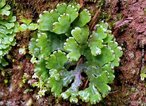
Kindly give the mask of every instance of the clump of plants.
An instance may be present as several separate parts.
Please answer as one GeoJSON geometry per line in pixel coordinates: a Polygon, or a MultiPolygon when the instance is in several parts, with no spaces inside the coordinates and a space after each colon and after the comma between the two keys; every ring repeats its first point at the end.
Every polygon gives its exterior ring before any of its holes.
{"type": "Polygon", "coordinates": [[[88,24],[91,19],[91,15],[87,9],[81,9],[78,4],[67,4],[63,3],[58,5],[57,5],[56,9],[49,11],[44,11],[40,16],[38,22],[38,31],[33,37],[29,45],[29,49],[32,56],[31,62],[35,64],[35,75],[39,78],[39,82],[33,85],[40,87],[40,94],[44,95],[46,91],[51,91],[55,97],[61,97],[65,99],[69,99],[71,103],[72,102],[77,103],[79,99],[85,102],[90,102],[92,105],[98,102],[108,94],[111,89],[109,84],[113,82],[114,78],[114,67],[119,65],[120,58],[122,55],[121,47],[119,47],[112,34],[107,23],[103,22],[99,22],[95,27],[95,31],[90,31],[88,24]]]}
{"type": "Polygon", "coordinates": [[[14,16],[13,15],[11,11],[11,7],[7,4],[6,0],[0,0],[0,67],[6,66],[8,64],[4,57],[11,49],[11,47],[15,45],[15,38],[14,40],[16,33],[15,35],[16,30],[15,27],[16,17],[14,16]]]}

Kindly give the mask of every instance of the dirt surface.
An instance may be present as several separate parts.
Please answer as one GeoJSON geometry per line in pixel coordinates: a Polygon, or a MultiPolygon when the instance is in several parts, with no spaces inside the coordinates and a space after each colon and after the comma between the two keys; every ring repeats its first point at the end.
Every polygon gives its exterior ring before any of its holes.
{"type": "MultiPolygon", "coordinates": [[[[141,81],[140,76],[141,71],[143,66],[145,66],[146,58],[146,53],[141,52],[143,51],[146,52],[146,10],[146,0],[107,0],[105,5],[101,11],[107,14],[105,17],[109,23],[113,26],[112,30],[114,35],[117,39],[117,42],[122,46],[124,53],[122,59],[121,57],[121,62],[120,67],[115,68],[115,73],[116,77],[114,82],[111,86],[112,90],[106,98],[95,106],[103,106],[101,105],[110,106],[146,106],[146,86],[145,81],[141,81]]],[[[16,38],[17,40],[17,44],[11,51],[8,56],[11,64],[8,67],[1,71],[0,78],[0,106],[32,106],[30,105],[37,106],[64,106],[79,105],[86,106],[90,104],[83,103],[75,104],[71,104],[67,101],[57,100],[51,95],[49,93],[44,97],[38,100],[37,101],[36,96],[38,89],[30,86],[32,81],[36,81],[32,79],[34,66],[30,61],[30,56],[27,49],[30,38],[33,32],[27,31],[22,33],[18,33],[16,38]],[[25,54],[19,54],[19,48],[25,48],[26,52],[25,54]],[[25,73],[27,76],[27,81],[23,82],[23,77],[25,73]]],[[[44,10],[48,10],[54,8],[59,1],[55,0],[25,0],[16,0],[16,8],[14,5],[14,11],[17,17],[17,20],[20,21],[20,18],[23,17],[29,18],[36,22],[40,13],[44,10]]],[[[97,11],[95,4],[91,2],[86,2],[89,0],[81,1],[82,5],[88,7],[91,11],[92,14],[95,14],[97,11]]]]}
{"type": "Polygon", "coordinates": [[[117,18],[117,14],[120,14],[121,18],[121,19],[116,22],[114,28],[113,27],[113,32],[119,43],[122,47],[124,52],[124,54],[121,61],[121,65],[120,67],[116,69],[116,77],[115,82],[113,85],[113,90],[109,96],[108,101],[110,106],[111,105],[118,105],[123,106],[121,105],[140,106],[146,106],[146,90],[145,83],[141,81],[140,76],[141,71],[143,66],[145,65],[146,59],[142,59],[146,56],[146,54],[142,52],[146,44],[146,10],[145,12],[146,6],[146,1],[144,0],[127,0],[129,1],[114,2],[113,0],[112,4],[112,8],[109,10],[111,14],[112,18],[112,20],[116,20],[120,17],[117,18]]]}

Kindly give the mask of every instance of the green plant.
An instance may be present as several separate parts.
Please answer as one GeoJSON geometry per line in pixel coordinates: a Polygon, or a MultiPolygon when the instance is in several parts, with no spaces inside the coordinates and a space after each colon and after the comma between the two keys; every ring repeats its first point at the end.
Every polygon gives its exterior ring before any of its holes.
{"type": "Polygon", "coordinates": [[[38,24],[36,23],[32,23],[32,20],[31,19],[21,18],[21,20],[19,20],[23,23],[18,26],[18,31],[23,31],[21,32],[28,30],[36,30],[38,28],[38,24]]]}
{"type": "Polygon", "coordinates": [[[40,19],[38,21],[38,32],[33,37],[29,45],[30,54],[32,54],[31,62],[35,64],[35,73],[39,79],[39,82],[34,86],[38,86],[43,93],[41,93],[41,96],[44,95],[44,92],[50,90],[57,97],[61,96],[65,99],[69,99],[71,103],[72,102],[78,103],[78,98],[85,102],[89,102],[92,104],[96,103],[106,96],[111,89],[108,84],[112,83],[114,76],[114,67],[119,65],[120,58],[122,55],[121,47],[119,47],[113,36],[108,28],[108,24],[103,22],[96,25],[96,29],[93,31],[89,31],[88,23],[91,19],[91,15],[87,9],[83,9],[81,10],[79,4],[70,4],[68,5],[64,3],[57,5],[56,10],[46,11],[40,15],[40,19]]]}
{"type": "Polygon", "coordinates": [[[5,66],[8,64],[6,60],[4,58],[5,55],[9,53],[8,52],[12,49],[10,48],[15,45],[15,38],[14,40],[16,33],[15,35],[16,30],[15,27],[16,17],[14,16],[13,15],[11,11],[10,12],[11,7],[7,4],[6,0],[0,0],[0,67],[5,66]]]}

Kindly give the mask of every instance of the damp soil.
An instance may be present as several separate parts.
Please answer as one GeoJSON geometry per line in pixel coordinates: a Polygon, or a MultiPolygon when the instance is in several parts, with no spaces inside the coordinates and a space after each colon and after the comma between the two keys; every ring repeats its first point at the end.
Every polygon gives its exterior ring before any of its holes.
{"type": "MultiPolygon", "coordinates": [[[[145,50],[146,44],[146,0],[107,0],[105,5],[98,13],[98,9],[94,2],[88,2],[91,0],[79,0],[82,5],[90,10],[93,15],[93,18],[91,24],[92,27],[97,20],[96,17],[103,17],[112,27],[112,32],[116,38],[116,39],[119,44],[123,49],[124,54],[121,58],[120,66],[115,69],[115,74],[116,76],[113,84],[111,84],[112,90],[109,94],[104,100],[94,106],[146,106],[146,82],[141,80],[140,75],[142,69],[145,65],[146,59],[146,48],[145,50]],[[95,14],[98,16],[94,17],[94,15],[95,14]]],[[[36,97],[38,89],[29,85],[36,80],[31,79],[34,72],[34,65],[30,61],[30,56],[28,52],[28,44],[30,39],[33,32],[27,31],[17,34],[16,39],[17,39],[17,43],[15,47],[13,47],[7,57],[9,58],[10,65],[4,69],[0,71],[0,106],[87,106],[90,104],[80,102],[77,104],[71,104],[67,101],[61,100],[62,99],[57,99],[48,92],[45,97],[38,99],[36,97]],[[19,48],[25,48],[26,52],[25,54],[19,54],[19,48]],[[22,82],[23,80],[24,73],[27,74],[27,81],[24,83],[22,82]]],[[[37,21],[39,14],[45,10],[49,10],[55,7],[58,3],[64,1],[54,0],[15,0],[16,5],[12,7],[15,15],[16,14],[19,23],[21,17],[25,17],[31,19],[35,22],[37,21]]]]}

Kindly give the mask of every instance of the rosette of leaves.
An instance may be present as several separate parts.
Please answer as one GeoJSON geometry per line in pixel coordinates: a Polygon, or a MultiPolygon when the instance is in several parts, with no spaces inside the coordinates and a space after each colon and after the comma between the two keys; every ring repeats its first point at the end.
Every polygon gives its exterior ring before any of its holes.
{"type": "Polygon", "coordinates": [[[0,67],[5,66],[8,64],[4,58],[5,55],[8,54],[9,50],[10,52],[11,47],[15,45],[15,38],[14,40],[15,34],[15,25],[16,17],[14,16],[13,15],[11,11],[11,7],[7,4],[6,0],[0,0],[0,67]]]}
{"type": "Polygon", "coordinates": [[[64,3],[57,5],[56,9],[50,11],[46,11],[41,15],[38,21],[38,31],[31,40],[29,46],[30,54],[32,54],[32,58],[31,60],[35,65],[35,73],[38,77],[41,82],[43,82],[40,89],[46,89],[50,90],[57,97],[61,96],[65,99],[69,99],[71,103],[72,102],[77,103],[79,99],[85,102],[89,102],[93,104],[97,103],[105,97],[111,89],[108,84],[112,83],[114,76],[114,67],[119,65],[120,58],[122,55],[121,47],[119,47],[113,36],[108,28],[108,24],[103,22],[96,25],[96,30],[92,31],[89,30],[88,23],[91,19],[91,15],[87,9],[83,9],[81,10],[78,4],[70,4],[68,5],[64,3]]]}

